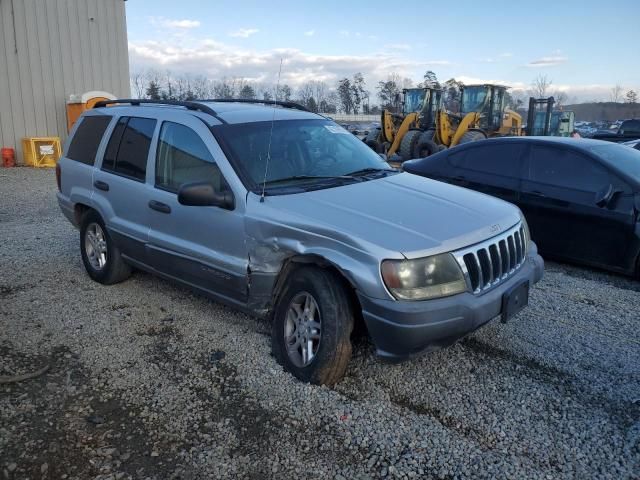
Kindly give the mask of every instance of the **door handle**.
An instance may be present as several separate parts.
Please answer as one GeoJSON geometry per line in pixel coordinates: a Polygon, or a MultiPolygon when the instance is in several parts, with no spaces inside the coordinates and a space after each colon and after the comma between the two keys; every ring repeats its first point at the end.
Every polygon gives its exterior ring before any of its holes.
{"type": "Polygon", "coordinates": [[[109,191],[109,185],[105,182],[97,180],[95,181],[94,182],[94,186],[98,189],[105,191],[109,191]]]}
{"type": "Polygon", "coordinates": [[[171,209],[170,206],[161,202],[153,200],[150,200],[148,204],[149,208],[150,208],[159,212],[167,214],[171,213],[171,209]]]}

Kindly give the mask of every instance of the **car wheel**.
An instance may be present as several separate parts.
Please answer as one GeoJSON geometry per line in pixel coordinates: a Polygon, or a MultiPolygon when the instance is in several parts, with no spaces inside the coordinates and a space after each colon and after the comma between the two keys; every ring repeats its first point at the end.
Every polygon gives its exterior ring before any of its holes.
{"type": "Polygon", "coordinates": [[[302,267],[291,274],[285,287],[276,304],[272,326],[272,351],[279,363],[300,380],[315,384],[335,385],[343,377],[350,360],[352,348],[350,338],[354,322],[353,312],[342,282],[330,271],[318,268],[302,267]]]}
{"type": "Polygon", "coordinates": [[[85,214],[81,223],[80,234],[80,246],[82,258],[86,271],[93,280],[106,285],[118,283],[129,277],[131,273],[131,267],[124,262],[118,249],[110,237],[102,219],[97,212],[90,210],[85,214]]]}

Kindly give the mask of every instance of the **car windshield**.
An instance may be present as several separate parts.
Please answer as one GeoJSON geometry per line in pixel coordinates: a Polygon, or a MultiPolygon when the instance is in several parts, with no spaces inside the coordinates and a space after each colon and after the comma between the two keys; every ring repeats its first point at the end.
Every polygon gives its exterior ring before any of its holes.
{"type": "Polygon", "coordinates": [[[339,182],[363,180],[365,175],[370,178],[378,172],[383,175],[393,172],[385,161],[365,144],[352,134],[332,121],[320,119],[312,120],[287,120],[259,122],[220,125],[212,128],[234,166],[249,188],[256,192],[265,181],[267,187],[281,187],[316,184],[315,188],[334,186],[339,182]]]}
{"type": "Polygon", "coordinates": [[[589,150],[595,154],[608,164],[613,166],[626,173],[640,183],[640,151],[624,145],[616,144],[610,145],[601,145],[590,147],[589,150]]]}

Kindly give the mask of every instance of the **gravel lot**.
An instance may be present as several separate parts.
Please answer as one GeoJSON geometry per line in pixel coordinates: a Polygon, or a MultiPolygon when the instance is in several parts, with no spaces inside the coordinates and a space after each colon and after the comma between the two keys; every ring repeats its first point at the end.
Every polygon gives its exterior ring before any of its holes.
{"type": "Polygon", "coordinates": [[[124,283],[109,288],[90,281],[83,268],[78,250],[78,233],[63,217],[57,208],[53,170],[0,169],[0,376],[23,374],[50,364],[48,372],[28,381],[0,385],[0,478],[67,479],[176,478],[549,478],[640,478],[640,281],[549,262],[544,280],[533,289],[529,308],[508,324],[493,323],[453,347],[398,365],[379,363],[366,340],[357,344],[346,379],[334,389],[301,384],[284,372],[271,356],[268,325],[141,272],[124,283]]]}

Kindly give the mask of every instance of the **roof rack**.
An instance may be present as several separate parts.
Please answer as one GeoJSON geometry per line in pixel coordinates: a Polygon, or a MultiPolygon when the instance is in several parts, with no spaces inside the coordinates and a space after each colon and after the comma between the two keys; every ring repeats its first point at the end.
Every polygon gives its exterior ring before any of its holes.
{"type": "Polygon", "coordinates": [[[243,99],[226,98],[222,99],[218,99],[206,100],[208,102],[233,103],[246,103],[255,104],[276,105],[288,108],[309,112],[307,108],[297,103],[288,101],[269,100],[249,99],[243,99]]]}
{"type": "Polygon", "coordinates": [[[92,108],[99,108],[114,104],[129,104],[133,106],[139,106],[142,104],[169,105],[178,106],[182,106],[190,110],[198,111],[209,114],[217,118],[219,117],[214,110],[208,106],[198,102],[188,101],[164,100],[140,99],[118,99],[114,100],[105,100],[97,102],[92,108]]]}

